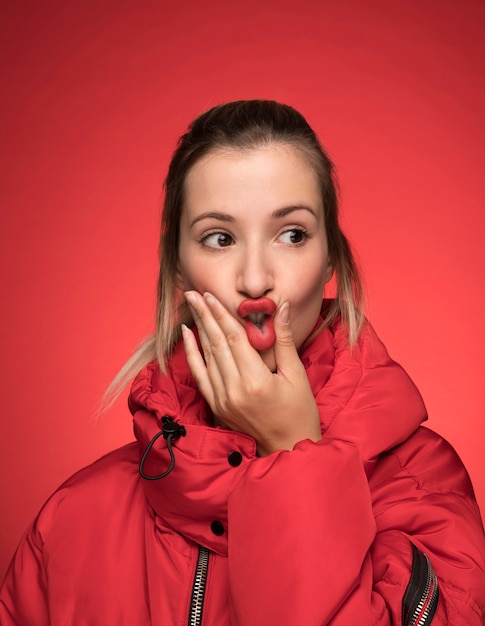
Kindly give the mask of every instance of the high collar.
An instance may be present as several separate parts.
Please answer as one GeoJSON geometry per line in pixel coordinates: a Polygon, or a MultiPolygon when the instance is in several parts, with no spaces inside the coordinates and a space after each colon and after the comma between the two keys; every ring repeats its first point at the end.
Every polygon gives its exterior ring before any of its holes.
{"type": "MultiPolygon", "coordinates": [[[[174,442],[175,467],[169,475],[159,480],[143,482],[148,501],[162,522],[188,538],[221,554],[227,554],[227,536],[211,533],[211,523],[215,520],[227,524],[227,499],[252,462],[266,463],[270,457],[256,458],[256,442],[249,436],[214,425],[209,408],[199,392],[186,362],[183,345],[178,343],[170,360],[166,375],[161,374],[156,362],[151,363],[135,378],[128,403],[134,416],[134,429],[142,453],[161,428],[161,418],[168,415],[185,427],[186,435],[174,442]],[[233,467],[228,458],[232,452],[240,453],[242,460],[239,466],[233,467]]],[[[357,345],[351,349],[348,344],[347,333],[338,319],[331,327],[325,327],[303,348],[301,355],[320,413],[323,436],[355,442],[359,449],[366,471],[370,474],[378,455],[407,439],[427,416],[419,392],[402,368],[393,361],[369,324],[365,325],[357,345]]],[[[166,442],[161,436],[151,450],[144,468],[149,475],[161,474],[168,466],[170,461],[166,442]]]]}

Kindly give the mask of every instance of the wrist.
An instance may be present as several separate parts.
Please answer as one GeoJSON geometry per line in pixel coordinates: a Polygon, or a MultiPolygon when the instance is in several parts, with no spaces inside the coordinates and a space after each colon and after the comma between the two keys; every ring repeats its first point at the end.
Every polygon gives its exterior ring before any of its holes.
{"type": "Polygon", "coordinates": [[[263,457],[278,451],[292,451],[297,444],[304,440],[310,440],[314,442],[319,442],[322,438],[320,427],[317,429],[313,429],[303,432],[296,433],[292,436],[288,436],[280,439],[275,439],[263,442],[256,441],[257,447],[257,455],[263,457]]]}

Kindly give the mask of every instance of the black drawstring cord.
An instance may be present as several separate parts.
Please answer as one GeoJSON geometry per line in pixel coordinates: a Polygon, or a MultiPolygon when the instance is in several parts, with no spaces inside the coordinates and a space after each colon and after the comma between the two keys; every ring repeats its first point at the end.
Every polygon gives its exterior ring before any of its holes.
{"type": "Polygon", "coordinates": [[[176,441],[181,436],[185,436],[186,432],[185,427],[176,423],[170,416],[164,416],[162,419],[162,430],[157,433],[150,441],[140,461],[139,472],[142,477],[147,480],[158,480],[165,477],[173,470],[175,463],[175,458],[172,446],[172,441],[176,441]],[[144,473],[143,468],[145,462],[154,444],[161,435],[167,440],[167,448],[169,452],[171,460],[170,464],[167,470],[161,474],[153,476],[150,476],[144,473]]]}

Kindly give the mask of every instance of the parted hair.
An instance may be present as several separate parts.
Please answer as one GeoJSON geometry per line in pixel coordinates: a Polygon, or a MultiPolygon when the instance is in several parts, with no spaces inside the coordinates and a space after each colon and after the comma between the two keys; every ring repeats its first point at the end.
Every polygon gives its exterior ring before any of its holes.
{"type": "Polygon", "coordinates": [[[227,150],[251,150],[271,144],[280,144],[297,150],[313,170],[318,179],[323,203],[329,257],[335,274],[336,295],[325,315],[324,325],[330,324],[339,315],[348,330],[349,344],[355,346],[364,318],[361,311],[362,299],[362,283],[351,248],[339,225],[338,187],[334,165],[305,118],[291,106],[268,100],[241,100],[218,105],[198,116],[180,138],[170,163],[164,186],[164,196],[159,251],[160,264],[157,290],[156,331],[143,342],[119,372],[106,391],[103,404],[106,408],[114,401],[124,386],[149,362],[156,358],[162,371],[166,370],[166,362],[181,335],[181,323],[192,324],[190,312],[177,286],[178,250],[181,213],[184,205],[185,182],[190,169],[207,154],[227,150]]]}

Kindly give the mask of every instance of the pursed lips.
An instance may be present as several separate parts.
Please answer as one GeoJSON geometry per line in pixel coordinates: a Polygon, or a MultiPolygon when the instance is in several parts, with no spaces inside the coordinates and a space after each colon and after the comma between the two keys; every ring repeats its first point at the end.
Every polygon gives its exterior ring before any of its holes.
{"type": "Polygon", "coordinates": [[[273,347],[276,339],[273,320],[273,316],[276,310],[276,304],[269,298],[265,297],[256,299],[247,299],[240,303],[237,310],[238,315],[243,318],[246,332],[249,341],[253,348],[260,352],[267,350],[273,347]]]}
{"type": "Polygon", "coordinates": [[[276,305],[273,300],[267,297],[254,299],[247,299],[241,302],[237,310],[238,315],[243,318],[250,318],[253,323],[262,323],[265,316],[273,316],[276,310],[276,305]]]}
{"type": "Polygon", "coordinates": [[[257,328],[261,329],[263,322],[265,318],[266,314],[262,312],[257,312],[255,313],[251,313],[246,316],[246,319],[249,319],[257,328]]]}

